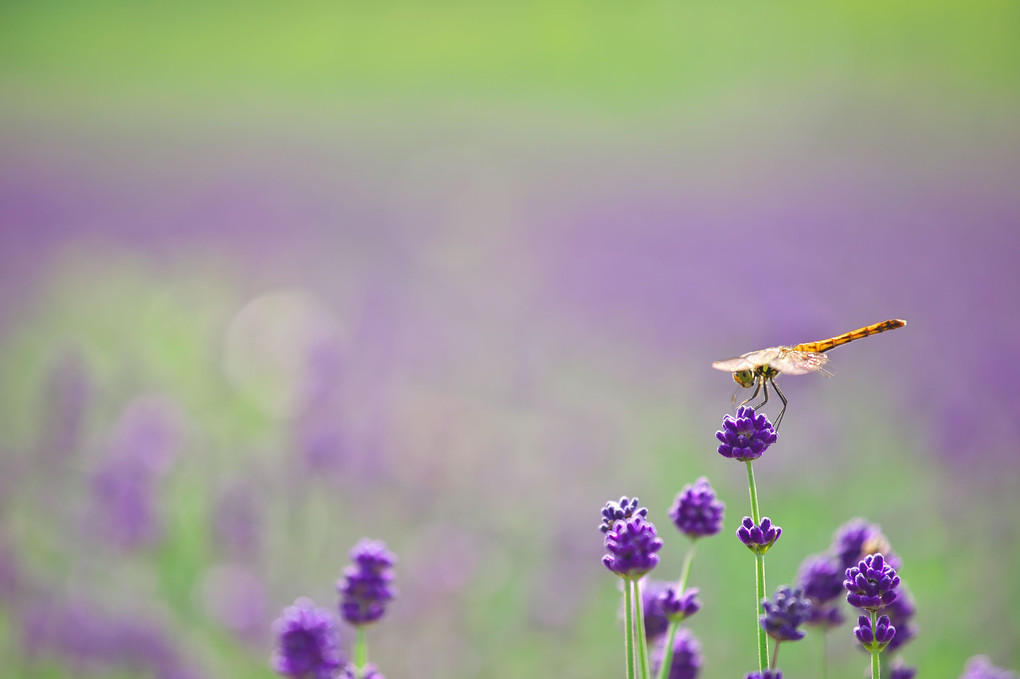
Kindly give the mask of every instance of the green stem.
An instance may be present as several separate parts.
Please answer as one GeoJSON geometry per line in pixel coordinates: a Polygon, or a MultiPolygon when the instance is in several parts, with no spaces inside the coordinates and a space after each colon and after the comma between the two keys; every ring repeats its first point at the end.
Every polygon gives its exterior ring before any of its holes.
{"type": "Polygon", "coordinates": [[[638,644],[638,657],[640,668],[640,675],[641,679],[649,679],[649,666],[648,649],[643,610],[643,601],[638,584],[638,580],[634,580],[635,598],[635,610],[636,626],[635,633],[638,644]]]}
{"type": "MultiPolygon", "coordinates": [[[[880,679],[880,664],[879,659],[880,651],[876,650],[871,651],[872,660],[871,665],[872,679],[880,679]]],[[[870,615],[872,630],[877,630],[877,613],[871,610],[870,615]]]]}
{"type": "Polygon", "coordinates": [[[624,578],[624,609],[625,645],[627,668],[627,675],[628,679],[635,679],[635,670],[633,616],[634,618],[633,607],[634,591],[636,588],[636,584],[631,578],[624,578]]]}
{"type": "Polygon", "coordinates": [[[667,679],[674,654],[674,646],[675,638],[679,625],[679,621],[671,621],[670,623],[661,665],[656,679],[667,679]]]}
{"type": "Polygon", "coordinates": [[[755,525],[760,525],[761,517],[759,511],[755,480],[751,461],[746,462],[752,517],[755,525]]]}
{"type": "Polygon", "coordinates": [[[364,624],[356,626],[356,635],[354,649],[354,663],[359,672],[364,669],[367,664],[367,659],[368,655],[367,648],[367,643],[364,624]]]}
{"type": "MultiPolygon", "coordinates": [[[[679,624],[678,619],[670,622],[661,665],[656,679],[666,679],[671,665],[674,652],[674,643],[679,624]]],[[[677,586],[677,597],[681,596],[686,591],[687,583],[689,578],[694,554],[697,542],[693,539],[685,557],[680,577],[677,586]]]]}
{"type": "MultiPolygon", "coordinates": [[[[764,554],[755,553],[756,606],[755,625],[757,633],[759,664],[759,670],[762,674],[769,665],[767,639],[765,631],[758,622],[764,613],[762,603],[765,598],[766,584],[765,586],[764,554]]],[[[752,464],[749,460],[746,464],[752,513],[752,519],[756,525],[760,526],[761,520],[752,464]]]]}
{"type": "Polygon", "coordinates": [[[828,657],[827,648],[828,628],[822,635],[822,679],[827,679],[828,676],[827,671],[827,661],[828,657]]]}
{"type": "Polygon", "coordinates": [[[778,658],[778,652],[780,645],[780,640],[776,638],[773,654],[771,661],[771,669],[775,670],[778,658]]]}
{"type": "Polygon", "coordinates": [[[693,540],[691,545],[687,552],[682,568],[681,576],[678,582],[678,586],[677,597],[681,596],[686,590],[694,554],[697,542],[693,540]]]}

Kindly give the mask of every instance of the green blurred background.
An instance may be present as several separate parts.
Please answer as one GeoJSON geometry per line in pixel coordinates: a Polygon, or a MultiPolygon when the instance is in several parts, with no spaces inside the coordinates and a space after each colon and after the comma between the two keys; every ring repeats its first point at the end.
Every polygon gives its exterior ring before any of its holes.
{"type": "MultiPolygon", "coordinates": [[[[907,328],[834,351],[832,381],[814,375],[781,382],[791,401],[779,443],[756,466],[763,512],[785,529],[767,561],[769,590],[792,581],[803,557],[826,549],[835,528],[856,515],[882,524],[917,604],[918,637],[902,653],[926,677],[957,677],[969,656],[985,652],[1000,666],[1020,667],[1018,449],[1020,192],[1020,10],[1014,1],[945,2],[335,3],[4,3],[0,9],[0,634],[7,676],[269,677],[270,625],[282,607],[303,594],[330,608],[347,551],[362,535],[383,539],[398,556],[399,600],[369,636],[371,656],[388,677],[621,677],[618,583],[602,566],[598,514],[606,500],[637,494],[666,539],[657,578],[676,578],[687,545],[665,517],[679,488],[707,474],[725,502],[730,529],[748,512],[744,469],[716,455],[713,434],[730,405],[733,382],[709,363],[764,346],[814,340],[889,318],[907,318],[907,328]]],[[[706,605],[689,625],[702,644],[705,677],[738,677],[755,668],[752,559],[729,531],[700,545],[691,580],[706,605]]],[[[846,626],[828,639],[832,676],[862,676],[866,663],[846,626]]],[[[817,677],[823,642],[813,635],[782,649],[786,677],[817,677]]]]}

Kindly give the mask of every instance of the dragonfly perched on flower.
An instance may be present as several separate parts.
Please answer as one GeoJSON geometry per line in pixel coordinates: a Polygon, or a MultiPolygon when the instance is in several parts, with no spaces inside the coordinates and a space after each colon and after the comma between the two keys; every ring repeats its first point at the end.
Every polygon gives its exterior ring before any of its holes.
{"type": "Polygon", "coordinates": [[[787,399],[774,382],[774,378],[781,373],[794,375],[820,371],[827,374],[824,367],[828,359],[824,352],[836,347],[865,337],[905,326],[906,320],[893,319],[864,327],[827,339],[790,346],[779,346],[748,352],[736,358],[712,362],[712,367],[718,370],[732,372],[734,381],[744,388],[755,387],[753,394],[740,405],[744,405],[758,396],[759,392],[763,392],[763,401],[753,408],[760,408],[768,402],[770,384],[784,404],[774,425],[778,428],[788,405],[787,399]]]}

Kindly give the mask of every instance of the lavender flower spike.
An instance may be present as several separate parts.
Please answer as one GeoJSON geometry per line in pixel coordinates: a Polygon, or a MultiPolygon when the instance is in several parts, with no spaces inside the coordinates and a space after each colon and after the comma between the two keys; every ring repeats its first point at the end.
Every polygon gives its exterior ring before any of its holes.
{"type": "Polygon", "coordinates": [[[604,565],[611,571],[624,578],[638,578],[649,572],[657,565],[659,559],[657,552],[663,547],[663,541],[657,537],[655,526],[638,513],[629,518],[616,521],[606,533],[604,545],[608,553],[602,559],[604,565]]]}
{"type": "Polygon", "coordinates": [[[277,640],[277,649],[272,658],[273,667],[279,674],[296,679],[330,679],[342,663],[339,647],[339,635],[333,617],[328,611],[316,607],[310,599],[300,597],[293,605],[285,608],[281,616],[274,624],[274,635],[277,640]]]}
{"type": "Polygon", "coordinates": [[[758,554],[764,554],[778,539],[782,532],[782,528],[774,525],[768,517],[763,517],[760,526],[756,526],[750,517],[744,516],[741,527],[737,529],[736,533],[741,542],[747,546],[750,550],[758,554]]]}
{"type": "Polygon", "coordinates": [[[884,649],[896,634],[896,628],[891,625],[889,617],[885,615],[880,616],[873,628],[869,617],[863,615],[858,618],[858,623],[853,632],[864,648],[870,652],[879,652],[884,649]]]}
{"type": "Polygon", "coordinates": [[[674,585],[670,585],[660,595],[658,601],[658,607],[669,621],[680,621],[696,613],[701,607],[701,602],[697,598],[700,588],[688,588],[678,597],[674,585]]]}
{"type": "Polygon", "coordinates": [[[771,444],[777,440],[777,433],[765,414],[756,415],[752,407],[739,407],[736,418],[726,415],[723,420],[723,429],[715,434],[720,443],[718,449],[719,455],[742,462],[748,462],[759,458],[771,444]]]}
{"type": "MultiPolygon", "coordinates": [[[[672,656],[668,672],[665,677],[668,679],[695,679],[699,676],[702,660],[700,643],[688,629],[684,628],[679,630],[674,639],[672,656]]],[[[655,660],[654,671],[657,677],[661,668],[665,648],[662,648],[655,660]]]]}
{"type": "Polygon", "coordinates": [[[669,516],[678,529],[692,539],[717,534],[721,529],[723,520],[724,504],[718,500],[706,477],[701,477],[693,484],[686,485],[677,496],[673,505],[669,511],[669,516]]]}
{"type": "Polygon", "coordinates": [[[811,614],[811,602],[805,597],[800,589],[793,590],[784,585],[777,590],[772,600],[763,601],[764,614],[760,617],[759,622],[768,635],[778,641],[793,641],[802,639],[805,633],[798,628],[808,620],[811,614]]]}
{"type": "Polygon", "coordinates": [[[345,621],[356,626],[374,622],[381,618],[385,612],[386,604],[397,595],[392,583],[393,579],[392,569],[396,562],[396,557],[387,550],[385,543],[368,539],[361,539],[349,553],[353,564],[344,569],[343,577],[337,584],[337,589],[340,595],[340,613],[345,621]]]}
{"type": "Polygon", "coordinates": [[[852,606],[874,612],[891,604],[897,597],[896,589],[901,581],[893,568],[886,563],[881,553],[865,557],[857,566],[846,569],[846,578],[843,584],[848,593],[847,600],[852,606]]]}

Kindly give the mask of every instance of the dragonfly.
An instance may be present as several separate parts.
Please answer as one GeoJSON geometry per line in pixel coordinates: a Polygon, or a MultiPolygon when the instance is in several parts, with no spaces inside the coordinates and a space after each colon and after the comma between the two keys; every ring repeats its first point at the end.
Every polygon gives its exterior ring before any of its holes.
{"type": "Polygon", "coordinates": [[[789,403],[773,379],[781,373],[796,375],[819,371],[825,374],[830,374],[823,369],[829,358],[824,352],[852,341],[905,326],[906,320],[892,319],[870,325],[826,339],[789,346],[779,346],[749,352],[735,358],[713,362],[712,367],[718,370],[731,372],[734,380],[742,388],[754,387],[753,394],[739,405],[743,406],[763,393],[763,401],[754,407],[757,411],[769,401],[769,385],[784,403],[775,424],[777,430],[789,403]]]}

